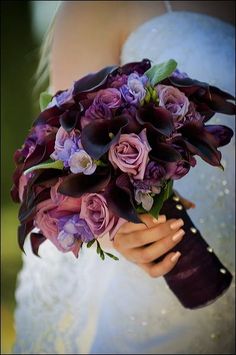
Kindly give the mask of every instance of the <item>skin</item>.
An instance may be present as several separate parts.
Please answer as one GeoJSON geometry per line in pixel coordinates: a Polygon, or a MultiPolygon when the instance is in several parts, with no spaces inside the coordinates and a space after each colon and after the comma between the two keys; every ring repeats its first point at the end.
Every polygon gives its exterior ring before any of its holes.
{"type": "MultiPolygon", "coordinates": [[[[53,92],[68,88],[76,80],[90,72],[94,72],[108,65],[115,64],[120,64],[120,53],[122,46],[128,35],[144,22],[166,12],[163,1],[68,1],[63,3],[56,17],[51,55],[51,83],[53,92]]],[[[136,264],[152,277],[162,276],[170,271],[176,264],[180,256],[180,252],[174,253],[169,251],[184,238],[183,221],[181,220],[173,227],[175,219],[167,220],[163,214],[157,220],[148,215],[142,215],[141,218],[144,224],[135,224],[128,222],[123,225],[116,235],[113,242],[103,237],[101,243],[103,248],[114,248],[128,260],[136,264]],[[153,262],[159,257],[167,253],[166,257],[160,262],[153,262]],[[178,234],[178,239],[171,239],[178,234]]],[[[181,197],[181,202],[188,208],[196,207],[193,203],[181,197]]]]}

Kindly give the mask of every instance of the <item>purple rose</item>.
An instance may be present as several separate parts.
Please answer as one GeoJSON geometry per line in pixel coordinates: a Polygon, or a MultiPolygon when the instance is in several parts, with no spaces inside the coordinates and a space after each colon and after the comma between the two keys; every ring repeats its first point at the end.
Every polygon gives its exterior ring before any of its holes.
{"type": "Polygon", "coordinates": [[[109,160],[116,169],[117,167],[124,172],[133,175],[133,178],[136,179],[142,180],[144,176],[145,170],[149,159],[148,154],[151,149],[148,142],[146,134],[146,128],[138,135],[133,133],[129,134],[122,134],[119,139],[119,141],[111,146],[109,152],[109,160]]]}
{"type": "Polygon", "coordinates": [[[85,111],[85,115],[82,117],[81,118],[81,125],[82,129],[88,124],[94,120],[97,119],[108,119],[112,118],[112,114],[111,109],[105,104],[102,103],[98,104],[93,104],[85,111]]]}
{"type": "Polygon", "coordinates": [[[106,200],[103,195],[95,193],[90,193],[92,194],[87,194],[83,195],[82,200],[80,216],[82,218],[86,221],[93,234],[95,238],[101,237],[108,233],[110,234],[110,238],[113,238],[120,227],[126,220],[119,218],[112,213],[109,209],[106,200]]]}
{"type": "Polygon", "coordinates": [[[112,88],[109,88],[105,89],[99,90],[95,97],[93,103],[96,106],[100,104],[105,104],[110,109],[119,107],[121,103],[121,94],[118,89],[112,88]]]}
{"type": "Polygon", "coordinates": [[[132,104],[136,104],[141,102],[145,97],[146,93],[145,86],[147,83],[148,79],[145,75],[141,76],[135,73],[131,73],[128,78],[127,85],[123,85],[120,89],[122,95],[126,101],[132,104]]]}
{"type": "Polygon", "coordinates": [[[128,76],[125,74],[121,74],[123,75],[116,75],[113,79],[112,77],[112,81],[108,81],[108,86],[114,88],[118,89],[122,86],[126,84],[127,84],[127,82],[128,76]]]}
{"type": "Polygon", "coordinates": [[[180,120],[185,116],[188,111],[189,105],[189,101],[185,94],[176,88],[171,86],[159,85],[157,85],[158,94],[159,98],[159,105],[164,108],[168,110],[172,114],[174,119],[178,121],[179,120],[180,120]]]}

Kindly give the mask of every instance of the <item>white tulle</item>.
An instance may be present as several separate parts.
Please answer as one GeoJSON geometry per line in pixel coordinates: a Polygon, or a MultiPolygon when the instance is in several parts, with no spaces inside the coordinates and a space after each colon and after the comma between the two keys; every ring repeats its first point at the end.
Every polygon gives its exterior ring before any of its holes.
{"type": "MultiPolygon", "coordinates": [[[[94,249],[84,248],[78,260],[71,254],[61,254],[49,241],[42,245],[40,251],[41,259],[33,256],[28,241],[26,247],[27,255],[23,257],[23,268],[19,275],[16,294],[17,306],[15,317],[17,337],[14,352],[28,354],[46,353],[59,354],[186,354],[234,353],[234,339],[232,330],[234,326],[234,283],[225,295],[206,308],[192,311],[184,309],[166,285],[163,278],[153,279],[147,276],[140,268],[121,257],[118,262],[108,259],[101,262],[94,249]]],[[[172,12],[147,22],[130,35],[123,48],[121,58],[123,63],[149,58],[156,62],[160,62],[170,58],[175,58],[179,64],[179,68],[194,78],[208,82],[234,94],[234,31],[233,27],[220,21],[203,15],[172,12]]],[[[234,271],[234,141],[222,149],[225,173],[198,160],[198,165],[182,180],[176,183],[176,189],[186,197],[193,200],[197,206],[190,214],[193,220],[222,261],[230,270],[234,271]]],[[[210,121],[234,127],[234,118],[223,115],[218,115],[210,121]]]]}

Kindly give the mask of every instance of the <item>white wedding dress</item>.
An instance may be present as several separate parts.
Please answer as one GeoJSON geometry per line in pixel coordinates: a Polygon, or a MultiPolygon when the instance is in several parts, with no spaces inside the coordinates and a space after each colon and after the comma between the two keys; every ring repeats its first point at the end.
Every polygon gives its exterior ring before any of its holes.
{"type": "MultiPolygon", "coordinates": [[[[27,255],[23,257],[23,268],[19,275],[16,293],[17,306],[15,314],[15,321],[17,337],[14,352],[28,354],[195,354],[223,354],[234,353],[234,280],[228,291],[220,298],[212,304],[199,310],[185,310],[167,286],[163,278],[153,279],[134,264],[127,261],[121,256],[118,262],[108,259],[101,261],[95,250],[84,248],[78,260],[71,254],[62,254],[49,242],[44,243],[40,249],[41,259],[33,255],[27,241],[26,246],[27,255]]],[[[190,77],[210,83],[234,95],[234,67],[234,27],[219,20],[202,15],[177,12],[171,12],[147,22],[131,34],[124,45],[121,56],[122,63],[148,58],[156,62],[161,62],[174,57],[179,64],[179,69],[188,73],[190,77]]],[[[221,260],[233,274],[234,266],[234,140],[227,146],[222,148],[224,172],[207,164],[199,159],[198,164],[185,178],[175,184],[175,188],[184,196],[195,202],[197,207],[189,212],[193,220],[221,260]]],[[[224,124],[234,129],[234,118],[218,114],[210,122],[224,124]]]]}

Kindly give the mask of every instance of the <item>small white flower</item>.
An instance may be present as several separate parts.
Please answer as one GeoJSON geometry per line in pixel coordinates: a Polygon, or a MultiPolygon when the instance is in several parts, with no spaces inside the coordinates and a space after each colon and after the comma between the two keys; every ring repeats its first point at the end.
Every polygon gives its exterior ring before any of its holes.
{"type": "Polygon", "coordinates": [[[73,245],[74,245],[75,241],[75,237],[71,234],[69,234],[65,232],[62,230],[59,234],[57,238],[58,241],[61,246],[64,250],[70,250],[73,245]]]}
{"type": "Polygon", "coordinates": [[[72,154],[68,162],[70,167],[71,172],[76,174],[77,173],[83,173],[86,175],[91,175],[96,169],[96,165],[93,161],[91,157],[83,150],[79,150],[72,154]]]}
{"type": "Polygon", "coordinates": [[[140,190],[136,190],[135,193],[135,199],[139,205],[141,203],[143,208],[147,211],[150,211],[153,205],[153,203],[154,201],[152,196],[148,193],[143,192],[140,190]]]}

